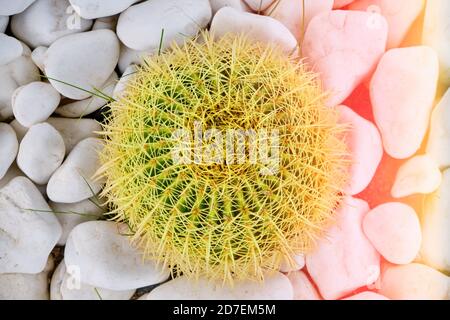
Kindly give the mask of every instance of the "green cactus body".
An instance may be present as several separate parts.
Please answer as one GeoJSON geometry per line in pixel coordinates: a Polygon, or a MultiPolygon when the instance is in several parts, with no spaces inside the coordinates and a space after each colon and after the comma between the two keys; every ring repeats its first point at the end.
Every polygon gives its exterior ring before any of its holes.
{"type": "MultiPolygon", "coordinates": [[[[306,66],[287,57],[277,48],[249,41],[246,37],[226,37],[215,41],[203,34],[201,41],[189,41],[182,47],[175,46],[165,54],[148,58],[132,77],[122,97],[110,105],[111,112],[104,126],[106,145],[101,155],[103,165],[98,174],[107,178],[103,194],[111,205],[116,221],[127,223],[134,235],[133,240],[149,258],[170,266],[176,271],[195,278],[200,276],[228,281],[244,278],[262,279],[266,270],[277,270],[282,260],[294,254],[308,252],[330,221],[334,210],[339,203],[348,163],[342,137],[345,129],[337,123],[337,113],[324,105],[325,96],[314,74],[306,70],[306,66]],[[278,132],[277,149],[265,149],[269,155],[278,154],[277,168],[267,175],[268,162],[257,161],[253,158],[230,160],[239,153],[226,147],[227,132],[278,132]],[[222,133],[222,142],[214,135],[195,141],[199,124],[204,132],[210,128],[222,133]],[[174,161],[176,147],[186,157],[184,162],[174,161]],[[176,130],[193,134],[174,138],[176,130]],[[201,158],[205,153],[216,155],[212,159],[201,158]]],[[[270,140],[267,135],[256,135],[252,139],[236,140],[249,155],[255,146],[262,146],[270,140]]]]}

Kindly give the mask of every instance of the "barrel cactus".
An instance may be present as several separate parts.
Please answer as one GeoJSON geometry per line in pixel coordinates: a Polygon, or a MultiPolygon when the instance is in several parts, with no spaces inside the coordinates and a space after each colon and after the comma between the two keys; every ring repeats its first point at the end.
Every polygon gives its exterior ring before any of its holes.
{"type": "Polygon", "coordinates": [[[182,47],[175,45],[167,52],[147,58],[130,79],[120,98],[110,104],[110,112],[104,125],[105,147],[100,156],[102,166],[97,175],[107,181],[102,195],[108,199],[114,219],[129,226],[132,240],[148,258],[171,267],[174,272],[194,278],[203,277],[231,282],[243,278],[262,279],[265,272],[278,269],[281,263],[293,255],[309,251],[333,217],[333,212],[341,199],[348,164],[343,137],[346,129],[338,124],[338,114],[323,103],[326,97],[315,74],[308,71],[304,63],[288,57],[276,47],[250,41],[244,36],[227,36],[215,41],[208,34],[185,43],[182,47]]]}

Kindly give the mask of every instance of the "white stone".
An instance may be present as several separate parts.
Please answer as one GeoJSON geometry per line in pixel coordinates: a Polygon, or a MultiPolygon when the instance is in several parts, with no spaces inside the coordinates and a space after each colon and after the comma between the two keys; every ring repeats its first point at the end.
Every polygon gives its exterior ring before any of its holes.
{"type": "Polygon", "coordinates": [[[18,58],[22,55],[24,47],[22,45],[18,40],[12,37],[6,35],[2,33],[0,33],[0,65],[4,65],[9,63],[18,58]]]}
{"type": "Polygon", "coordinates": [[[415,210],[409,206],[405,204],[397,202],[390,202],[378,206],[367,213],[363,221],[363,229],[365,234],[376,249],[387,261],[397,264],[406,264],[410,263],[415,259],[419,252],[422,237],[420,223],[415,210]]]}
{"type": "Polygon", "coordinates": [[[0,179],[2,179],[14,161],[16,157],[18,150],[19,146],[16,134],[13,128],[9,125],[5,123],[0,123],[0,156],[1,154],[0,161],[0,179]]]}
{"type": "Polygon", "coordinates": [[[2,231],[0,234],[0,273],[39,273],[44,270],[48,257],[61,235],[61,226],[48,205],[39,191],[31,181],[24,177],[16,177],[0,190],[0,228],[2,231]]]}
{"type": "Polygon", "coordinates": [[[422,43],[431,47],[437,52],[440,61],[441,77],[442,81],[447,85],[450,85],[450,46],[447,44],[450,43],[450,18],[449,20],[450,12],[450,1],[446,0],[427,0],[425,19],[423,33],[422,43]]]}
{"type": "Polygon", "coordinates": [[[268,8],[275,0],[244,0],[249,6],[250,8],[256,12],[261,12],[268,8]]]}
{"type": "Polygon", "coordinates": [[[341,300],[390,300],[384,296],[381,295],[374,292],[369,291],[365,291],[341,300]]]}
{"type": "Polygon", "coordinates": [[[28,7],[36,0],[0,0],[0,15],[11,16],[19,13],[22,12],[28,7]]]}
{"type": "Polygon", "coordinates": [[[343,7],[355,1],[353,0],[334,0],[333,10],[334,9],[338,9],[343,7]]]}
{"type": "Polygon", "coordinates": [[[143,260],[142,253],[137,250],[131,243],[129,236],[122,234],[130,232],[126,226],[106,221],[91,221],[80,224],[73,229],[67,240],[65,250],[65,260],[66,268],[78,267],[81,282],[94,286],[114,290],[128,290],[155,284],[159,283],[167,279],[170,273],[168,269],[156,265],[153,261],[143,260]]]}
{"type": "MultiPolygon", "coordinates": [[[[373,19],[376,19],[376,15],[380,14],[386,18],[389,26],[389,30],[387,44],[387,48],[391,49],[400,46],[411,27],[413,23],[421,13],[424,6],[424,0],[359,0],[354,2],[347,8],[350,10],[359,10],[372,12],[374,16],[373,19]]],[[[374,27],[376,23],[376,20],[374,20],[374,27]]]]}
{"type": "Polygon", "coordinates": [[[31,51],[27,48],[25,46],[22,55],[6,65],[0,65],[0,77],[1,81],[0,92],[0,121],[10,118],[13,114],[11,99],[14,92],[17,88],[34,81],[39,81],[40,79],[39,71],[30,58],[31,51]]]}
{"type": "Polygon", "coordinates": [[[403,159],[410,157],[416,153],[420,147],[426,133],[437,87],[438,73],[438,60],[434,51],[428,47],[422,46],[418,47],[411,47],[389,50],[382,58],[374,74],[370,84],[370,94],[375,121],[381,133],[384,149],[392,158],[403,159]]]}
{"type": "Polygon", "coordinates": [[[306,255],[306,263],[307,269],[312,279],[316,283],[321,294],[326,299],[337,299],[346,295],[359,288],[370,285],[376,281],[380,272],[380,257],[369,241],[365,236],[362,229],[362,223],[364,216],[369,210],[368,204],[364,201],[350,197],[346,197],[335,215],[336,220],[335,224],[326,233],[323,239],[319,240],[316,247],[311,253],[306,255]]]}
{"type": "Polygon", "coordinates": [[[277,46],[287,53],[291,53],[295,52],[297,45],[297,41],[290,31],[279,21],[273,18],[246,12],[241,12],[230,7],[224,7],[217,12],[212,21],[210,31],[215,37],[220,38],[229,33],[238,34],[245,34],[249,39],[254,41],[273,44],[277,46]]]}
{"type": "Polygon", "coordinates": [[[109,102],[108,97],[112,97],[114,88],[117,84],[118,78],[117,74],[114,71],[107,80],[101,87],[97,88],[100,92],[96,92],[96,95],[86,99],[72,102],[61,106],[56,110],[56,114],[57,114],[63,117],[74,118],[80,118],[90,114],[96,111],[102,107],[109,102]],[[103,98],[102,94],[105,95],[103,98]]]}
{"type": "Polygon", "coordinates": [[[293,295],[293,300],[322,300],[314,285],[303,271],[298,271],[296,272],[292,272],[287,275],[293,287],[294,297],[293,295]]]}
{"type": "Polygon", "coordinates": [[[96,19],[92,27],[92,30],[107,29],[112,31],[115,32],[119,16],[120,15],[113,15],[115,16],[110,16],[96,19]]]}
{"type": "Polygon", "coordinates": [[[303,1],[293,0],[284,0],[282,1],[275,1],[270,7],[265,10],[264,14],[272,17],[283,23],[291,32],[296,38],[299,43],[301,43],[305,31],[312,18],[318,14],[324,12],[331,12],[333,5],[333,0],[307,0],[303,1]]]}
{"type": "Polygon", "coordinates": [[[96,220],[103,215],[106,211],[101,205],[95,197],[79,202],[70,204],[62,203],[57,203],[50,200],[49,204],[60,223],[62,227],[62,233],[61,237],[57,244],[62,246],[66,244],[67,238],[72,229],[81,223],[89,221],[96,220]]]}
{"type": "Polygon", "coordinates": [[[310,22],[306,31],[302,45],[303,56],[313,69],[320,74],[324,89],[331,95],[326,104],[332,107],[342,103],[370,73],[374,69],[385,50],[388,28],[384,18],[380,16],[380,25],[375,29],[369,24],[371,13],[366,12],[337,10],[316,15],[310,22]]]}
{"type": "Polygon", "coordinates": [[[63,139],[58,131],[48,123],[41,123],[32,126],[21,141],[17,158],[17,163],[20,169],[34,182],[39,185],[46,184],[54,172],[61,164],[65,155],[65,147],[63,139]]]}
{"type": "Polygon", "coordinates": [[[427,266],[420,264],[415,263],[411,264],[398,266],[393,265],[386,268],[382,272],[379,293],[390,299],[397,300],[445,300],[449,298],[449,288],[450,282],[449,277],[427,266]]]}
{"type": "Polygon", "coordinates": [[[242,11],[251,12],[251,11],[250,7],[246,4],[244,0],[210,0],[210,3],[212,11],[212,15],[214,16],[217,11],[224,7],[231,7],[237,10],[242,11]]]}
{"type": "Polygon", "coordinates": [[[119,61],[118,63],[119,71],[123,74],[128,67],[133,64],[140,65],[142,64],[144,58],[148,56],[150,56],[154,54],[154,52],[150,50],[148,51],[139,51],[131,49],[122,44],[121,47],[119,61]]]}
{"type": "Polygon", "coordinates": [[[46,121],[55,128],[61,135],[64,141],[66,149],[66,156],[80,141],[90,137],[98,137],[98,134],[95,132],[100,132],[102,129],[100,123],[95,120],[86,118],[80,119],[72,119],[53,117],[51,117],[46,121]]]}
{"type": "Polygon", "coordinates": [[[103,180],[94,180],[93,177],[100,165],[98,157],[98,153],[103,149],[103,141],[96,138],[86,138],[78,143],[69,154],[63,164],[54,172],[49,181],[47,187],[47,194],[50,199],[55,202],[66,203],[75,203],[90,198],[99,192],[103,184],[103,180]]]}
{"type": "Polygon", "coordinates": [[[20,87],[13,93],[12,100],[12,106],[14,115],[16,119],[22,126],[29,127],[33,125],[47,120],[51,114],[55,111],[59,104],[61,97],[59,93],[49,83],[41,82],[32,82],[24,86],[20,87]]]}
{"type": "Polygon", "coordinates": [[[17,136],[17,137],[19,144],[27,132],[29,128],[27,127],[22,126],[15,118],[14,120],[9,123],[9,124],[14,130],[17,136]]]}
{"type": "Polygon", "coordinates": [[[302,269],[305,265],[305,256],[302,254],[297,254],[289,258],[293,260],[292,261],[287,259],[283,260],[282,264],[280,266],[279,271],[284,273],[288,273],[302,269]]]}
{"type": "Polygon", "coordinates": [[[251,280],[236,282],[232,286],[221,283],[212,282],[202,278],[196,280],[188,279],[184,275],[163,284],[140,298],[140,300],[293,300],[293,291],[292,286],[288,278],[279,272],[272,275],[266,275],[263,283],[259,283],[251,280]]]}
{"type": "Polygon", "coordinates": [[[428,141],[426,151],[436,162],[440,168],[449,167],[450,165],[450,89],[447,89],[446,93],[441,99],[439,103],[435,108],[432,114],[428,141]]]}
{"type": "Polygon", "coordinates": [[[133,4],[140,1],[140,0],[82,0],[70,0],[71,4],[77,13],[82,17],[88,19],[93,19],[111,16],[123,12],[133,4]]]}
{"type": "Polygon", "coordinates": [[[93,88],[97,88],[101,87],[112,73],[118,61],[120,48],[118,40],[115,34],[109,30],[104,29],[74,34],[63,37],[53,42],[46,52],[46,58],[44,62],[44,70],[52,85],[63,95],[71,99],[80,100],[90,97],[92,93],[81,90],[81,88],[92,92],[93,88]],[[62,81],[71,85],[68,85],[61,82],[62,81]],[[72,87],[76,86],[80,88],[72,87]]]}
{"type": "Polygon", "coordinates": [[[134,65],[130,65],[124,70],[123,74],[114,89],[112,95],[115,100],[120,99],[123,95],[123,93],[127,86],[133,78],[134,73],[137,72],[138,68],[134,65]]]}
{"type": "Polygon", "coordinates": [[[399,168],[395,178],[395,180],[391,190],[391,195],[395,198],[400,198],[409,196],[415,194],[428,194],[436,191],[440,184],[442,179],[441,173],[435,161],[429,155],[419,155],[421,156],[416,156],[408,160],[399,168]]]}
{"type": "Polygon", "coordinates": [[[4,16],[0,15],[0,33],[4,33],[6,31],[9,21],[9,16],[4,16]]]}
{"type": "Polygon", "coordinates": [[[363,118],[346,106],[342,105],[337,107],[340,114],[340,123],[349,127],[345,135],[345,139],[350,155],[351,166],[348,176],[349,181],[345,191],[348,195],[356,195],[363,191],[369,184],[374,176],[383,156],[383,148],[380,135],[377,129],[373,123],[363,118]]]}
{"type": "Polygon", "coordinates": [[[12,17],[11,22],[11,30],[14,36],[23,41],[32,48],[40,46],[50,46],[56,40],[64,36],[89,30],[93,24],[92,20],[86,20],[81,18],[74,12],[68,9],[71,6],[68,0],[38,0],[25,11],[12,17]]]}
{"type": "Polygon", "coordinates": [[[18,176],[22,175],[23,176],[24,175],[21,171],[17,166],[15,162],[14,161],[2,178],[0,178],[0,189],[4,187],[6,185],[13,179],[18,176]]]}
{"type": "Polygon", "coordinates": [[[45,55],[48,49],[48,48],[43,46],[39,46],[33,50],[31,54],[31,58],[35,65],[42,71],[44,71],[44,67],[45,55]]]}
{"type": "Polygon", "coordinates": [[[211,21],[211,8],[208,0],[153,0],[143,2],[132,6],[122,13],[119,18],[117,28],[117,34],[121,41],[128,47],[135,50],[146,50],[157,51],[161,45],[162,49],[166,49],[174,42],[181,44],[187,39],[194,36],[211,21]],[[164,30],[162,42],[161,41],[162,30],[164,30]]]}
{"type": "Polygon", "coordinates": [[[0,274],[0,300],[48,300],[49,298],[48,282],[49,278],[49,273],[54,269],[54,261],[51,255],[48,260],[45,268],[42,272],[35,274],[26,274],[18,273],[0,274]]]}
{"type": "Polygon", "coordinates": [[[421,257],[425,263],[439,270],[450,272],[450,234],[449,230],[450,222],[450,168],[443,172],[443,178],[442,183],[437,192],[429,196],[426,200],[424,209],[421,217],[423,238],[421,252],[421,257]]]}
{"type": "Polygon", "coordinates": [[[50,296],[51,300],[129,300],[134,294],[136,290],[115,291],[96,287],[80,282],[77,276],[75,269],[70,273],[67,272],[64,260],[62,260],[53,274],[50,286],[50,296]]]}

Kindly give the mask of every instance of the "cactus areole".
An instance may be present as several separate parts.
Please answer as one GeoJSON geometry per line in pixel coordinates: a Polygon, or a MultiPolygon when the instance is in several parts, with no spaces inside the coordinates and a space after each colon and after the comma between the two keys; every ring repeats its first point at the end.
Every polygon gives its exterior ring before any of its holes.
{"type": "Polygon", "coordinates": [[[175,45],[165,53],[147,58],[130,79],[121,97],[110,105],[111,111],[104,126],[106,145],[100,156],[103,165],[98,174],[107,179],[102,195],[106,197],[116,221],[127,223],[132,235],[131,240],[141,249],[145,257],[169,266],[178,273],[194,278],[203,277],[229,282],[240,279],[263,279],[265,272],[276,271],[284,260],[293,264],[292,255],[308,252],[322,235],[341,199],[348,163],[344,138],[345,130],[338,122],[336,111],[325,106],[326,97],[315,74],[309,71],[303,62],[288,57],[276,47],[250,41],[244,36],[227,36],[215,41],[203,33],[199,39],[189,41],[182,47],[175,45]]]}

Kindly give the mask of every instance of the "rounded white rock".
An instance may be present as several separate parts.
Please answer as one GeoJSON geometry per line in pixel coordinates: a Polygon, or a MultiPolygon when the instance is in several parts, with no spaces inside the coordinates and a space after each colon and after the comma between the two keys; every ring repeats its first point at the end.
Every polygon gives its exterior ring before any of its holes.
{"type": "Polygon", "coordinates": [[[132,6],[122,13],[119,18],[117,28],[117,34],[121,41],[128,47],[135,50],[144,51],[152,51],[157,52],[158,48],[166,49],[174,42],[181,45],[187,39],[194,36],[211,21],[211,8],[208,0],[153,0],[143,2],[132,6]]]}
{"type": "Polygon", "coordinates": [[[37,188],[29,179],[19,176],[10,181],[7,185],[0,189],[0,228],[2,231],[0,234],[0,273],[39,273],[44,270],[48,257],[61,235],[61,226],[43,197],[37,188]]]}
{"type": "Polygon", "coordinates": [[[17,121],[24,127],[30,127],[35,124],[42,122],[48,119],[50,115],[54,112],[60,103],[61,97],[59,93],[49,83],[41,82],[32,82],[19,88],[13,93],[12,100],[12,106],[14,115],[17,121]]]}
{"type": "Polygon", "coordinates": [[[101,87],[111,75],[117,65],[120,49],[119,42],[114,32],[104,29],[68,35],[57,40],[47,49],[44,65],[45,73],[56,90],[66,97],[76,100],[81,100],[92,96],[92,89],[101,87]]]}
{"type": "Polygon", "coordinates": [[[0,15],[0,33],[4,33],[6,30],[8,26],[9,20],[9,16],[6,16],[0,15]]]}
{"type": "Polygon", "coordinates": [[[268,8],[275,0],[244,0],[248,5],[250,8],[256,12],[261,12],[268,8]]]}
{"type": "Polygon", "coordinates": [[[14,161],[16,157],[18,150],[19,146],[17,136],[13,128],[9,125],[5,123],[0,123],[0,156],[1,154],[0,161],[0,179],[2,179],[14,161]]]}
{"type": "Polygon", "coordinates": [[[159,283],[164,281],[168,278],[170,273],[169,269],[158,266],[152,261],[144,260],[142,254],[132,245],[128,236],[123,234],[130,232],[126,226],[106,221],[91,221],[80,224],[73,229],[67,240],[64,254],[65,260],[66,268],[77,268],[79,273],[81,282],[97,287],[113,290],[129,290],[159,283]]]}
{"type": "Polygon", "coordinates": [[[292,272],[287,275],[293,287],[294,297],[293,295],[293,300],[322,300],[320,295],[314,285],[308,277],[303,271],[299,271],[295,272],[292,272]]]}
{"type": "Polygon", "coordinates": [[[367,213],[363,221],[363,229],[365,234],[376,249],[387,261],[397,264],[407,264],[412,262],[418,254],[420,249],[422,237],[419,219],[414,209],[405,204],[397,202],[385,203],[376,207],[367,213]]]}
{"type": "Polygon", "coordinates": [[[20,41],[19,41],[15,38],[9,36],[2,33],[0,33],[0,65],[4,65],[9,63],[21,56],[23,52],[24,48],[20,41]]]}
{"type": "Polygon", "coordinates": [[[141,0],[113,0],[115,1],[107,0],[70,0],[70,3],[76,12],[82,17],[88,19],[93,19],[111,16],[120,13],[124,11],[133,4],[141,0]]]}
{"type": "Polygon", "coordinates": [[[42,123],[31,126],[21,141],[17,158],[17,163],[19,167],[31,180],[37,184],[42,185],[47,183],[54,172],[61,164],[65,155],[65,147],[63,138],[57,130],[48,123],[42,123]]]}
{"type": "Polygon", "coordinates": [[[305,266],[305,256],[302,254],[297,254],[295,255],[294,255],[288,259],[287,258],[283,260],[280,266],[279,271],[284,273],[288,273],[300,270],[305,266]]]}
{"type": "Polygon", "coordinates": [[[212,21],[210,31],[214,37],[220,38],[230,33],[235,34],[244,34],[248,36],[248,39],[259,42],[275,44],[288,54],[295,52],[297,45],[297,41],[292,33],[280,22],[273,18],[246,12],[239,11],[230,7],[224,7],[217,12],[212,21]]]}
{"type": "Polygon", "coordinates": [[[403,159],[413,156],[420,147],[427,130],[436,91],[439,72],[438,60],[435,52],[429,47],[420,46],[395,49],[389,50],[381,59],[370,83],[370,95],[375,121],[381,133],[384,149],[392,158],[403,159]]]}
{"type": "Polygon", "coordinates": [[[232,287],[226,284],[209,281],[203,278],[194,281],[183,276],[178,277],[155,288],[148,294],[141,297],[140,300],[235,300],[293,300],[293,288],[288,278],[281,273],[277,273],[265,276],[263,283],[248,280],[235,283],[232,287]]]}
{"type": "Polygon", "coordinates": [[[37,0],[23,12],[12,17],[11,22],[11,30],[14,36],[23,41],[32,48],[40,46],[50,46],[56,40],[62,37],[70,34],[82,32],[90,29],[92,25],[92,20],[87,20],[80,18],[77,14],[70,10],[70,4],[68,0],[61,0],[57,1],[51,0],[37,0]]]}
{"type": "Polygon", "coordinates": [[[53,300],[129,300],[135,292],[135,290],[115,291],[92,286],[81,282],[77,276],[76,269],[68,270],[72,272],[68,273],[63,259],[53,273],[50,286],[50,299],[53,300]]]}
{"type": "Polygon", "coordinates": [[[250,7],[246,4],[244,0],[210,0],[210,1],[212,12],[213,17],[217,11],[224,7],[231,7],[237,10],[242,11],[251,12],[251,11],[250,7]]]}
{"type": "Polygon", "coordinates": [[[409,196],[415,194],[428,194],[436,191],[440,184],[442,179],[442,175],[435,161],[429,155],[419,155],[421,156],[416,156],[406,161],[398,170],[391,191],[391,195],[395,198],[400,198],[409,196]]]}
{"type": "Polygon", "coordinates": [[[17,14],[22,12],[29,7],[32,3],[36,1],[37,0],[0,0],[0,15],[9,16],[17,14]]]}
{"type": "Polygon", "coordinates": [[[50,199],[55,202],[66,203],[75,203],[95,196],[100,190],[103,184],[102,179],[92,179],[100,165],[98,157],[98,153],[103,149],[103,141],[97,138],[86,138],[78,143],[69,154],[64,162],[54,173],[51,177],[47,185],[47,194],[50,199]]]}

